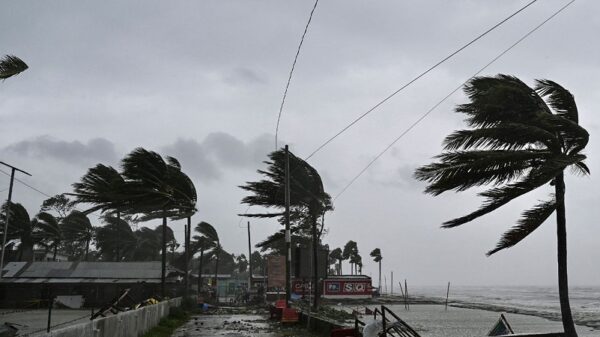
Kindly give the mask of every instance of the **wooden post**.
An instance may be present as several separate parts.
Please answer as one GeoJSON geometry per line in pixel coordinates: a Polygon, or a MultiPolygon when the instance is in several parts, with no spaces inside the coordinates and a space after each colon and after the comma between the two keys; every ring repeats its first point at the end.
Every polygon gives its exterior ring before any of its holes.
{"type": "Polygon", "coordinates": [[[450,282],[448,282],[447,293],[445,305],[445,310],[447,310],[448,304],[449,292],[450,286],[450,282]]]}
{"type": "Polygon", "coordinates": [[[51,324],[51,317],[53,302],[53,297],[52,295],[50,286],[48,286],[48,311],[47,328],[46,330],[48,334],[50,332],[51,324]]]}
{"type": "Polygon", "coordinates": [[[403,288],[402,283],[403,282],[399,282],[400,289],[401,291],[401,295],[404,300],[405,306],[405,310],[406,308],[406,299],[403,288]]]}
{"type": "Polygon", "coordinates": [[[391,287],[390,291],[390,295],[394,296],[393,295],[393,286],[394,282],[393,277],[393,271],[391,271],[391,278],[390,287],[391,287]]]}

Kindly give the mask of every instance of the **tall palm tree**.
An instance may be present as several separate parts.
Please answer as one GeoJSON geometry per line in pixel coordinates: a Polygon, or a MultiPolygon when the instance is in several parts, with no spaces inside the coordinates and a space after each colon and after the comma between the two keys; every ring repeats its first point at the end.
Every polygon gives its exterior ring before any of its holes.
{"type": "Polygon", "coordinates": [[[589,140],[588,132],[578,124],[578,112],[573,95],[559,84],[549,80],[537,80],[533,89],[514,76],[500,75],[494,77],[481,77],[471,80],[465,88],[469,103],[458,106],[456,111],[467,115],[467,123],[472,129],[456,131],[444,140],[445,151],[437,157],[440,161],[420,168],[415,173],[416,178],[430,183],[425,192],[435,195],[451,190],[462,191],[471,187],[492,184],[492,188],[479,194],[485,198],[484,204],[477,210],[465,216],[443,223],[445,228],[456,227],[491,212],[516,198],[545,185],[553,186],[554,192],[549,199],[524,212],[517,224],[503,235],[496,247],[488,252],[488,256],[518,243],[538,228],[556,210],[558,253],[558,284],[563,326],[567,337],[577,336],[570,309],[568,291],[564,169],[570,168],[583,175],[590,173],[584,162],[586,157],[582,152],[589,140]]]}
{"type": "MultiPolygon", "coordinates": [[[[202,275],[204,259],[204,253],[209,250],[213,248],[212,242],[203,235],[194,235],[194,241],[192,245],[192,248],[194,252],[200,251],[199,262],[197,286],[198,288],[198,293],[200,293],[203,284],[202,275]]],[[[197,226],[196,229],[197,232],[197,226]]]]}
{"type": "Polygon", "coordinates": [[[213,226],[206,222],[200,222],[195,229],[199,234],[200,236],[205,238],[209,246],[212,247],[213,255],[215,258],[215,285],[214,283],[216,298],[218,301],[218,287],[217,282],[219,263],[219,257],[222,250],[220,243],[219,235],[216,230],[213,226]]]}
{"type": "Polygon", "coordinates": [[[382,256],[381,251],[379,248],[375,248],[370,254],[371,257],[373,257],[374,262],[378,263],[379,271],[378,288],[380,294],[381,292],[381,266],[382,256]]]}
{"type": "Polygon", "coordinates": [[[341,266],[343,259],[342,252],[341,248],[338,247],[330,252],[329,256],[336,264],[337,262],[336,269],[336,273],[337,275],[341,275],[341,266]]]}
{"type": "Polygon", "coordinates": [[[63,234],[58,220],[52,215],[49,213],[43,212],[36,215],[37,222],[34,228],[34,232],[32,234],[38,244],[45,246],[47,250],[53,249],[53,261],[56,261],[59,246],[60,246],[63,240],[63,234]]]}
{"type": "Polygon", "coordinates": [[[130,260],[134,253],[137,245],[136,237],[129,224],[125,220],[112,216],[105,216],[103,219],[105,226],[98,228],[95,237],[97,249],[98,248],[100,255],[104,261],[114,261],[116,262],[130,260]]]}
{"type": "Polygon", "coordinates": [[[3,80],[16,75],[28,69],[28,65],[23,61],[19,58],[13,55],[6,55],[0,59],[0,79],[3,80]]]}
{"type": "Polygon", "coordinates": [[[120,212],[124,210],[127,201],[125,181],[123,177],[114,167],[98,164],[94,167],[89,169],[79,182],[72,184],[75,193],[67,194],[75,197],[74,204],[89,204],[93,206],[83,212],[88,214],[98,210],[102,212],[114,212],[120,218],[120,212]]]}
{"type": "MultiPolygon", "coordinates": [[[[317,307],[319,298],[318,275],[318,249],[324,226],[322,221],[319,227],[319,219],[323,219],[325,212],[333,210],[331,196],[325,192],[321,177],[315,169],[303,160],[289,152],[290,185],[290,213],[295,214],[300,218],[298,224],[308,224],[312,240],[313,258],[313,281],[315,292],[313,307],[317,307]]],[[[239,187],[253,194],[242,198],[242,203],[270,208],[275,208],[282,212],[285,208],[286,151],[282,149],[269,154],[269,161],[265,161],[267,169],[257,171],[266,178],[256,182],[249,182],[239,187]]],[[[280,217],[280,222],[284,224],[283,217],[284,213],[278,212],[276,213],[263,213],[247,215],[253,217],[280,217]]]]}
{"type": "Polygon", "coordinates": [[[141,148],[137,148],[127,155],[122,161],[122,175],[126,181],[124,185],[126,200],[124,211],[129,214],[143,214],[140,220],[162,219],[162,244],[161,293],[164,298],[166,294],[167,227],[167,219],[173,217],[177,218],[189,213],[195,207],[196,197],[196,192],[190,179],[182,172],[180,163],[174,158],[170,157],[162,158],[158,153],[141,148]]]}
{"type": "Polygon", "coordinates": [[[349,260],[351,267],[351,274],[354,273],[354,266],[355,256],[359,254],[358,253],[357,243],[353,240],[349,240],[345,245],[342,254],[343,260],[349,260]]]}
{"type": "Polygon", "coordinates": [[[75,210],[73,210],[61,220],[59,224],[62,235],[65,242],[68,242],[82,250],[78,253],[80,261],[82,259],[87,262],[88,258],[89,248],[94,234],[94,230],[88,217],[82,212],[75,210]]]}
{"type": "Polygon", "coordinates": [[[10,208],[8,202],[2,205],[2,212],[0,215],[0,236],[4,235],[5,221],[7,212],[11,212],[10,219],[10,226],[8,229],[7,240],[19,240],[19,245],[17,249],[17,261],[33,261],[34,257],[33,251],[36,240],[32,233],[37,224],[38,219],[30,219],[28,212],[21,204],[10,202],[10,208]]]}

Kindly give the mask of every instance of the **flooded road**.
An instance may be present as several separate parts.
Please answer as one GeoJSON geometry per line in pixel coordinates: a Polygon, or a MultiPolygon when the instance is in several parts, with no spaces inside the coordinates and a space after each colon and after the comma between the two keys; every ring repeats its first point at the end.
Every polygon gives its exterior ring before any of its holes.
{"type": "Polygon", "coordinates": [[[198,315],[193,317],[184,325],[175,331],[172,337],[200,337],[217,336],[240,337],[302,337],[315,336],[298,325],[292,325],[286,326],[274,321],[269,321],[267,315],[251,314],[220,314],[216,315],[198,315]]]}

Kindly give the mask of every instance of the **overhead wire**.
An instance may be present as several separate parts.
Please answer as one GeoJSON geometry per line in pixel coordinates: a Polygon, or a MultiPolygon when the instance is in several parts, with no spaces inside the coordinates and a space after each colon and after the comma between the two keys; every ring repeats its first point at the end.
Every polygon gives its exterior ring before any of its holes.
{"type": "Polygon", "coordinates": [[[571,1],[559,9],[516,41],[481,68],[473,75],[454,89],[447,95],[439,101],[431,108],[423,114],[380,152],[355,176],[353,178],[333,199],[335,201],[365,172],[384,154],[409,132],[413,129],[431,113],[455,93],[458,91],[472,79],[477,76],[486,69],[507,53],[540,28],[559,14],[574,2],[576,0],[571,0],[571,1]]]}
{"type": "Polygon", "coordinates": [[[459,53],[473,44],[503,24],[533,4],[538,0],[533,0],[518,10],[494,25],[467,43],[456,50],[410,80],[395,91],[380,101],[347,125],[319,146],[304,159],[308,160],[339,136],[365,117],[374,111],[386,102],[424,76],[459,53]]]}
{"type": "Polygon", "coordinates": [[[303,43],[314,14],[316,8],[318,4],[319,0],[316,0],[310,14],[303,33],[295,55],[293,63],[291,68],[289,74],[280,106],[277,121],[275,133],[275,148],[277,151],[278,145],[278,132],[282,113],[285,102],[292,77],[303,43]]]}

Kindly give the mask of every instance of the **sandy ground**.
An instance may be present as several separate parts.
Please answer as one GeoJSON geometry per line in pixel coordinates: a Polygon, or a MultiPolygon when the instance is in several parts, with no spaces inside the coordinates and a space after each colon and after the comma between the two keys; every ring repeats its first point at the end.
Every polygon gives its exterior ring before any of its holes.
{"type": "Polygon", "coordinates": [[[303,337],[314,336],[298,326],[285,326],[268,320],[266,315],[226,314],[228,315],[199,315],[195,316],[172,335],[174,337],[200,337],[217,336],[240,337],[293,337],[291,336],[303,337]]]}
{"type": "MultiPolygon", "coordinates": [[[[19,324],[19,334],[22,335],[28,334],[40,330],[45,330],[47,326],[48,313],[48,309],[37,309],[35,310],[11,313],[7,313],[11,310],[6,310],[0,311],[0,324],[7,322],[19,324]]],[[[66,326],[83,322],[90,319],[91,311],[89,310],[54,309],[52,311],[51,326],[56,326],[57,329],[66,326]]]]}

